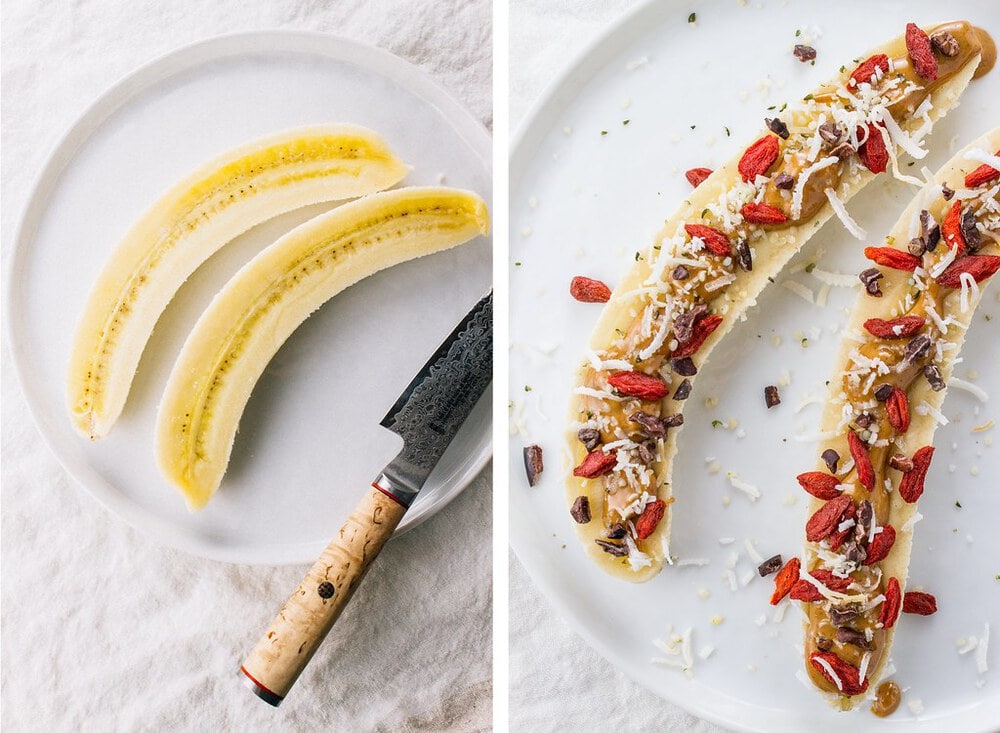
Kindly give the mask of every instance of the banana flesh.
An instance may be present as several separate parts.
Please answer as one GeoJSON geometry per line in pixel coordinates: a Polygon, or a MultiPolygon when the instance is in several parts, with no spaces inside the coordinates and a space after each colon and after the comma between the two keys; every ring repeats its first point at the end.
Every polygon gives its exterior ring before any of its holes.
{"type": "Polygon", "coordinates": [[[388,188],[404,178],[408,169],[376,134],[362,127],[344,123],[301,128],[265,137],[224,154],[200,167],[159,199],[131,229],[110,256],[91,291],[74,338],[67,387],[67,405],[75,428],[93,441],[106,435],[122,411],[141,355],[158,318],[181,285],[209,256],[240,234],[277,215],[310,204],[352,198],[388,188]]]}
{"type": "Polygon", "coordinates": [[[157,416],[156,453],[162,473],[182,492],[191,510],[203,507],[216,491],[226,470],[241,415],[256,382],[275,353],[294,330],[324,302],[362,278],[401,262],[453,247],[489,231],[489,219],[485,202],[474,194],[456,189],[430,187],[401,189],[366,196],[306,222],[266,248],[237,273],[211,303],[190,334],[172,370],[157,416]]]}

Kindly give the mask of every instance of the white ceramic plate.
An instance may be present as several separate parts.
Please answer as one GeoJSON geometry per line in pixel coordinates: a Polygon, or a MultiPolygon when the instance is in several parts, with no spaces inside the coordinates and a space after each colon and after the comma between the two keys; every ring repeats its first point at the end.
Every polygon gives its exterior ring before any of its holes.
{"type": "MultiPolygon", "coordinates": [[[[515,423],[525,427],[510,440],[511,543],[525,566],[556,608],[603,656],[651,691],[703,717],[733,728],[764,731],[887,730],[994,730],[1000,718],[1000,652],[991,644],[988,674],[977,675],[974,654],[957,655],[956,638],[982,635],[986,623],[1000,636],[1000,541],[995,518],[1000,515],[998,429],[973,435],[970,430],[996,416],[1000,381],[997,340],[1000,283],[991,283],[956,372],[994,395],[985,406],[958,389],[950,390],[944,411],[952,423],[940,429],[917,532],[909,583],[935,592],[941,609],[935,617],[904,617],[892,654],[905,695],[901,710],[883,722],[866,711],[840,716],[794,677],[802,666],[800,613],[792,608],[778,624],[768,603],[773,580],[757,578],[743,540],[751,538],[762,556],[799,554],[806,502],[793,476],[814,464],[814,445],[794,438],[818,429],[819,404],[795,410],[807,395],[823,397],[838,339],[834,332],[856,294],[853,289],[833,289],[826,309],[809,304],[782,286],[771,287],[703,369],[688,408],[674,475],[676,500],[671,549],[683,559],[707,558],[709,565],[668,568],[651,582],[637,586],[610,578],[589,562],[578,544],[563,495],[567,459],[562,439],[572,377],[601,306],[576,303],[567,294],[571,276],[583,274],[615,283],[690,189],[682,172],[728,160],[758,135],[769,106],[804,94],[865,50],[903,32],[905,23],[970,18],[1000,35],[1000,18],[990,2],[803,3],[664,2],[647,3],[612,27],[548,90],[523,127],[513,154],[511,173],[511,390],[515,423]],[[665,638],[670,623],[678,633],[693,628],[695,676],[651,665],[653,638],[665,638]],[[527,488],[520,450],[528,442],[543,445],[547,467],[540,485],[527,488]],[[792,376],[778,409],[765,410],[762,387],[778,383],[786,370],[792,376]],[[729,485],[726,470],[760,487],[763,497],[755,503],[729,485]],[[793,59],[791,47],[806,37],[819,51],[815,67],[793,59]],[[736,577],[752,579],[733,593],[725,575],[734,552],[736,577]],[[736,429],[712,428],[712,420],[739,422],[736,429]],[[920,699],[924,711],[916,717],[906,704],[920,699]],[[710,645],[715,652],[704,661],[696,653],[710,645]]],[[[962,103],[936,128],[925,164],[935,171],[956,149],[1000,122],[1000,69],[972,85],[962,103]]],[[[847,274],[862,270],[862,247],[834,218],[814,237],[784,276],[818,291],[819,282],[801,270],[809,261],[847,274]]],[[[913,194],[905,185],[882,176],[848,206],[855,219],[871,233],[886,233],[913,194]]]]}
{"type": "MultiPolygon", "coordinates": [[[[185,284],[160,320],[145,352],[122,417],[106,440],[90,444],[74,433],[64,406],[65,373],[72,334],[88,290],[109,252],[130,225],[163,191],[206,159],[263,134],[317,122],[345,121],[365,125],[378,132],[413,170],[403,184],[447,183],[491,197],[490,140],[484,128],[438,85],[413,66],[388,53],[323,34],[277,31],[219,37],[176,51],[134,72],[95,102],[65,136],[48,161],[26,209],[8,271],[6,302],[10,344],[25,393],[40,429],[67,470],[100,501],[131,524],[166,543],[210,558],[243,563],[305,563],[314,560],[381,468],[399,450],[402,440],[377,424],[413,376],[491,283],[491,243],[486,239],[384,271],[348,289],[317,312],[284,345],[262,376],[245,412],[228,471],[219,492],[206,509],[193,515],[156,469],[152,441],[155,411],[172,363],[190,329],[211,298],[241,265],[292,227],[331,207],[321,204],[287,214],[253,229],[218,252],[185,284]]],[[[412,527],[441,509],[482,469],[491,454],[489,395],[479,403],[400,526],[412,527]]]]}

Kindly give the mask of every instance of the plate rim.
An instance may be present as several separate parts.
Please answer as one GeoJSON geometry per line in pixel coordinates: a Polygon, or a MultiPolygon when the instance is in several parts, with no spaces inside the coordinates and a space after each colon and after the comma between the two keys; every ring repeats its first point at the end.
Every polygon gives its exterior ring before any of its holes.
{"type": "MultiPolygon", "coordinates": [[[[322,552],[327,540],[266,545],[264,551],[248,545],[231,548],[194,535],[179,534],[172,523],[133,503],[85,461],[78,465],[58,450],[55,429],[42,413],[40,398],[25,376],[28,356],[19,337],[22,332],[15,305],[23,289],[16,275],[22,269],[34,238],[34,228],[46,211],[51,192],[81,147],[114,115],[153,84],[213,61],[279,52],[319,56],[361,66],[384,78],[416,84],[419,98],[447,117],[454,130],[488,172],[492,170],[492,139],[486,127],[445,87],[414,64],[382,48],[337,35],[312,29],[274,29],[237,31],[200,39],[157,55],[118,78],[83,108],[55,141],[33,179],[21,209],[4,264],[2,306],[4,339],[24,403],[47,447],[77,488],[97,501],[99,505],[139,533],[161,544],[202,558],[239,565],[294,565],[311,563],[322,552]]],[[[434,516],[468,487],[483,471],[493,457],[492,430],[485,431],[486,445],[476,456],[460,465],[456,472],[462,474],[453,486],[428,502],[425,510],[408,523],[405,518],[396,534],[402,534],[434,516]]]]}
{"type": "MultiPolygon", "coordinates": [[[[599,30],[544,87],[527,111],[512,136],[509,158],[509,200],[515,200],[515,183],[520,183],[531,162],[531,155],[551,130],[551,121],[545,119],[565,108],[572,96],[559,93],[574,91],[573,85],[585,86],[592,75],[587,67],[593,59],[644,16],[666,11],[669,4],[661,0],[642,0],[599,30]],[[582,82],[577,82],[577,76],[585,76],[582,82]]],[[[750,722],[721,714],[724,709],[736,714],[748,710],[743,703],[732,703],[720,695],[714,700],[714,707],[703,705],[684,695],[684,690],[672,680],[668,686],[658,686],[631,666],[623,664],[610,643],[590,631],[571,603],[556,591],[556,583],[542,581],[541,564],[527,561],[534,556],[542,556],[528,541],[511,520],[507,542],[535,588],[568,626],[605,660],[634,683],[657,697],[697,717],[728,729],[748,731],[768,731],[776,719],[773,711],[766,717],[750,722]]],[[[991,716],[1000,717],[1000,696],[994,696],[973,707],[960,710],[947,717],[948,723],[962,725],[987,725],[991,716]]],[[[910,731],[935,731],[943,721],[940,717],[905,721],[910,731]]],[[[798,720],[795,711],[781,711],[777,714],[786,724],[807,723],[798,720]]],[[[512,491],[507,499],[512,521],[519,503],[512,491]]],[[[989,727],[970,729],[988,733],[989,727]]],[[[669,6],[680,6],[679,0],[673,0],[669,6]]],[[[509,437],[508,449],[514,438],[509,437]]]]}

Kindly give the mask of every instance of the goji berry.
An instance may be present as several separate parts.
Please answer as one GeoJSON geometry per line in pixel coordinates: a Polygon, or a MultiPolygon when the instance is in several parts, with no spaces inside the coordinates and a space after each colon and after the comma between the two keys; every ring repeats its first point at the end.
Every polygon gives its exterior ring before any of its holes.
{"type": "Polygon", "coordinates": [[[775,224],[787,221],[787,216],[778,208],[765,203],[755,203],[751,202],[744,205],[741,209],[741,214],[746,222],[753,224],[775,224]]]}
{"type": "Polygon", "coordinates": [[[894,544],[896,537],[896,533],[894,529],[891,525],[885,525],[880,533],[875,534],[872,540],[867,547],[867,555],[864,562],[865,565],[872,565],[885,559],[894,544]]]}
{"type": "Polygon", "coordinates": [[[635,525],[637,538],[641,540],[649,537],[653,532],[663,517],[666,509],[666,503],[662,500],[657,500],[647,505],[635,525]]]}
{"type": "MultiPolygon", "coordinates": [[[[793,586],[790,592],[790,599],[806,602],[821,601],[824,597],[814,583],[804,579],[799,579],[793,586]]],[[[829,570],[819,569],[808,574],[832,591],[841,593],[846,592],[852,581],[850,577],[844,578],[836,576],[829,570]]]]}
{"type": "Polygon", "coordinates": [[[601,450],[596,450],[589,453],[584,459],[579,466],[574,469],[573,475],[577,477],[588,478],[596,478],[609,472],[613,469],[617,462],[617,451],[612,450],[606,453],[601,450]]]}
{"type": "Polygon", "coordinates": [[[863,441],[853,431],[849,431],[847,435],[850,452],[855,462],[858,474],[858,481],[869,491],[873,490],[875,477],[874,471],[867,447],[863,441]]]}
{"type": "Polygon", "coordinates": [[[889,71],[889,60],[887,55],[883,54],[876,54],[862,62],[852,73],[849,78],[847,87],[856,86],[861,83],[870,83],[877,70],[881,70],[883,74],[889,71]]]}
{"type": "Polygon", "coordinates": [[[572,279],[570,286],[570,293],[572,297],[581,302],[593,303],[594,302],[606,302],[610,299],[611,291],[609,287],[601,281],[582,276],[577,276],[572,279]]]}
{"type": "Polygon", "coordinates": [[[1000,271],[1000,256],[990,255],[968,255],[957,259],[940,275],[936,278],[936,282],[942,286],[956,289],[961,287],[961,274],[966,273],[971,275],[977,284],[1000,271]]]}
{"type": "Polygon", "coordinates": [[[914,69],[919,76],[929,81],[937,80],[938,76],[938,64],[932,48],[931,42],[927,34],[914,23],[908,23],[906,27],[905,42],[914,69]]]}
{"type": "Polygon", "coordinates": [[[712,174],[712,169],[701,167],[696,168],[692,168],[685,173],[685,177],[692,186],[696,187],[701,184],[704,180],[712,174]]]}
{"type": "Polygon", "coordinates": [[[840,483],[839,479],[833,475],[817,471],[812,471],[798,475],[797,480],[805,491],[811,495],[824,500],[829,500],[839,497],[842,492],[836,488],[840,483]]]}
{"type": "Polygon", "coordinates": [[[817,671],[831,684],[837,687],[840,693],[850,696],[862,694],[868,689],[868,679],[860,681],[860,673],[858,669],[831,652],[814,651],[810,656],[810,664],[817,671]],[[817,660],[823,660],[833,672],[836,677],[832,677],[829,671],[817,660]]]}
{"type": "Polygon", "coordinates": [[[922,328],[927,320],[921,316],[903,316],[888,321],[878,318],[872,318],[865,321],[863,325],[866,330],[875,337],[888,339],[900,339],[910,337],[922,328]]]}
{"type": "Polygon", "coordinates": [[[778,157],[779,151],[779,145],[777,137],[769,134],[757,140],[747,148],[738,164],[738,170],[744,182],[752,182],[759,175],[764,175],[778,157]]]}
{"type": "Polygon", "coordinates": [[[608,377],[608,384],[622,395],[637,397],[641,399],[652,400],[662,399],[669,391],[669,387],[662,378],[640,372],[621,371],[608,377]]]}
{"type": "Polygon", "coordinates": [[[915,503],[923,493],[926,475],[935,449],[931,446],[924,446],[917,450],[912,457],[913,469],[903,474],[899,487],[899,494],[907,503],[915,503]]]}
{"type": "Polygon", "coordinates": [[[865,257],[880,265],[894,269],[912,272],[922,263],[921,258],[909,253],[889,247],[866,247],[864,250],[865,257]]]}
{"type": "Polygon", "coordinates": [[[947,246],[957,249],[957,254],[962,255],[966,248],[964,237],[961,230],[962,205],[960,200],[956,200],[948,212],[941,224],[941,234],[947,246]]]}
{"type": "Polygon", "coordinates": [[[896,432],[901,434],[907,432],[910,422],[910,417],[908,399],[905,391],[894,385],[892,392],[886,402],[886,407],[888,418],[890,424],[896,432]]]}
{"type": "Polygon", "coordinates": [[[806,525],[806,539],[811,542],[819,542],[832,534],[836,529],[844,513],[853,502],[850,496],[842,495],[827,502],[810,517],[806,525]]]}
{"type": "Polygon", "coordinates": [[[691,237],[696,237],[702,240],[709,251],[719,256],[727,256],[731,255],[731,244],[729,238],[722,232],[709,226],[696,224],[685,224],[685,232],[691,237]]]}
{"type": "Polygon", "coordinates": [[[868,137],[858,148],[858,156],[867,169],[876,174],[884,172],[887,167],[889,156],[884,139],[881,133],[881,128],[873,123],[867,123],[868,137]]]}
{"type": "Polygon", "coordinates": [[[917,591],[909,591],[904,594],[902,606],[902,611],[906,613],[927,616],[936,613],[937,609],[937,605],[935,596],[928,593],[917,591]]]}
{"type": "Polygon", "coordinates": [[[801,564],[799,558],[795,557],[786,562],[775,578],[775,589],[770,600],[770,605],[776,605],[788,594],[795,583],[799,580],[799,576],[801,564]]]}
{"type": "MultiPolygon", "coordinates": [[[[966,175],[964,182],[965,188],[974,188],[993,181],[1000,178],[1000,171],[993,167],[987,164],[983,164],[978,167],[966,175]]],[[[1000,150],[994,153],[1000,157],[1000,150]]]]}
{"type": "Polygon", "coordinates": [[[899,583],[895,577],[891,577],[888,581],[884,595],[885,599],[882,604],[880,610],[878,620],[882,627],[888,629],[895,625],[900,612],[901,600],[901,591],[899,583]]]}

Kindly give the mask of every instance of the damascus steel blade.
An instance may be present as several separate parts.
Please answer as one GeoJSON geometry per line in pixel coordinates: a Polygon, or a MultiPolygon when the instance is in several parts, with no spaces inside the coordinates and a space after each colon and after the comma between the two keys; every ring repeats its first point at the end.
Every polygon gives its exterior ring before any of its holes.
{"type": "Polygon", "coordinates": [[[409,505],[492,380],[492,290],[463,319],[423,367],[380,423],[403,438],[404,446],[399,455],[384,469],[377,483],[387,489],[405,505],[409,505]]]}

